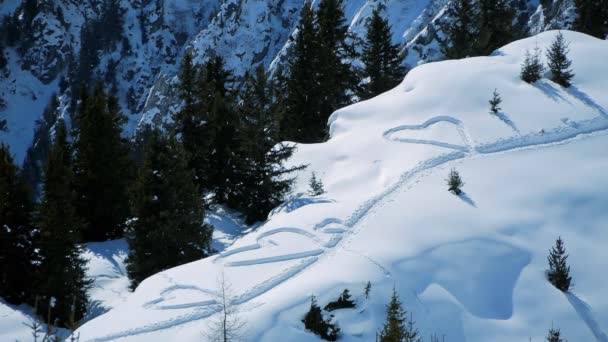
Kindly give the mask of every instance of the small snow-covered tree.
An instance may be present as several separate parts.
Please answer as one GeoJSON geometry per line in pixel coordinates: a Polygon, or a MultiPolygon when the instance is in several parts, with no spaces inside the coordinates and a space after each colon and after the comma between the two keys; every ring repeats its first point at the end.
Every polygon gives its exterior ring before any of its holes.
{"type": "Polygon", "coordinates": [[[331,302],[326,305],[324,309],[327,311],[331,311],[339,309],[349,308],[353,308],[356,306],[354,301],[351,298],[351,297],[350,293],[348,289],[344,289],[344,290],[337,300],[331,302]]]}
{"type": "Polygon", "coordinates": [[[548,333],[547,338],[546,337],[547,342],[566,342],[566,340],[562,339],[560,329],[552,328],[551,328],[548,333]]]}
{"type": "Polygon", "coordinates": [[[302,321],[304,324],[306,329],[312,332],[320,337],[325,340],[330,341],[336,341],[340,334],[340,328],[333,322],[331,317],[324,319],[321,308],[317,304],[316,298],[315,295],[311,296],[311,304],[309,310],[305,315],[302,321]]]}
{"type": "Polygon", "coordinates": [[[244,338],[246,324],[242,319],[235,301],[235,296],[233,292],[232,286],[225,278],[224,272],[222,272],[218,279],[218,292],[216,298],[219,308],[219,312],[216,319],[212,322],[206,337],[207,337],[209,341],[220,342],[238,341],[244,338]]]}
{"type": "Polygon", "coordinates": [[[521,71],[520,76],[522,80],[528,83],[534,83],[542,78],[542,74],[544,70],[544,66],[540,58],[541,50],[537,46],[532,54],[528,49],[526,52],[525,59],[521,67],[521,71]]]}
{"type": "Polygon", "coordinates": [[[489,100],[490,108],[490,114],[492,114],[496,115],[502,108],[498,106],[502,103],[502,99],[499,94],[496,88],[493,93],[493,96],[491,100],[489,100]]]}
{"type": "Polygon", "coordinates": [[[572,279],[569,274],[570,268],[567,264],[568,255],[566,253],[563,241],[560,236],[556,241],[555,246],[550,250],[550,254],[548,257],[549,269],[547,273],[548,280],[558,289],[566,293],[570,288],[572,279]]]}
{"type": "Polygon", "coordinates": [[[572,61],[568,59],[567,55],[569,51],[568,44],[565,40],[563,33],[559,32],[547,52],[548,65],[551,72],[551,79],[552,81],[565,87],[571,87],[571,80],[574,76],[574,74],[570,68],[572,63],[572,61]]]}
{"type": "Polygon", "coordinates": [[[315,173],[313,172],[311,177],[309,183],[310,188],[309,193],[311,196],[317,196],[321,195],[325,193],[324,186],[321,179],[317,178],[315,173]]]}
{"type": "Polygon", "coordinates": [[[449,186],[448,191],[450,191],[459,196],[462,192],[462,188],[464,184],[458,172],[454,169],[452,169],[449,174],[447,181],[446,179],[448,186],[449,186]]]}

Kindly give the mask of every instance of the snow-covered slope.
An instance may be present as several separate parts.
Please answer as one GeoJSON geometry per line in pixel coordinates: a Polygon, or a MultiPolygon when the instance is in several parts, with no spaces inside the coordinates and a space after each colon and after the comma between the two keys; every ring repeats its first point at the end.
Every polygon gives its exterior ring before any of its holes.
{"type": "Polygon", "coordinates": [[[316,293],[322,306],[348,287],[357,299],[357,310],[337,310],[335,319],[342,328],[344,341],[371,341],[380,327],[391,289],[394,285],[424,336],[436,333],[450,341],[513,341],[542,341],[551,325],[561,328],[568,341],[608,341],[608,298],[605,294],[608,259],[604,246],[608,241],[606,206],[608,126],[608,64],[608,43],[582,34],[564,31],[576,75],[573,86],[567,90],[545,79],[531,86],[519,80],[519,69],[526,49],[548,46],[557,32],[552,31],[510,44],[491,56],[426,64],[415,68],[398,87],[375,98],[337,111],[331,118],[331,139],[324,144],[300,145],[292,163],[311,165],[299,177],[296,192],[305,193],[310,172],[315,171],[323,180],[327,194],[314,198],[299,195],[275,210],[269,220],[218,255],[162,272],[145,280],[125,302],[78,329],[82,341],[200,341],[217,315],[218,276],[223,273],[234,289],[233,302],[247,326],[247,341],[314,341],[317,337],[305,331],[300,320],[308,307],[310,293],[316,293]],[[546,253],[560,234],[567,244],[575,287],[565,296],[545,280],[546,253]],[[466,182],[463,197],[449,193],[444,181],[450,168],[457,168],[466,182]],[[488,113],[488,100],[495,88],[503,97],[502,109],[497,117],[488,113]],[[369,301],[362,298],[363,286],[369,280],[373,285],[369,301]]]}

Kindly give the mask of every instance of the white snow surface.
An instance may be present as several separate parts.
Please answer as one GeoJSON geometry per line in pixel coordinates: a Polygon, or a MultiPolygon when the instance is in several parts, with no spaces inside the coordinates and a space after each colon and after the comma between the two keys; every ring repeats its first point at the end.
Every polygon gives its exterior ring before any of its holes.
{"type": "Polygon", "coordinates": [[[357,309],[336,310],[334,319],[342,329],[342,341],[372,341],[383,321],[385,307],[394,286],[427,341],[433,332],[452,341],[542,341],[553,324],[570,341],[608,341],[608,303],[606,270],[608,266],[607,193],[608,139],[608,42],[565,30],[576,75],[569,90],[544,79],[530,86],[519,79],[520,66],[526,49],[549,46],[557,32],[551,31],[504,46],[492,56],[424,64],[411,71],[400,86],[375,98],[337,111],[330,119],[331,140],[323,144],[300,145],[290,164],[310,164],[298,177],[294,197],[274,211],[268,221],[235,242],[218,255],[161,272],[145,280],[125,301],[115,301],[113,309],[78,328],[81,341],[202,341],[219,309],[216,300],[219,276],[222,272],[235,291],[232,301],[247,324],[243,334],[248,341],[314,341],[318,338],[305,330],[301,320],[309,305],[309,294],[316,294],[322,307],[348,287],[357,301],[357,309]],[[565,239],[575,287],[566,296],[545,281],[546,256],[558,235],[565,239]],[[459,170],[465,182],[463,196],[448,193],[445,179],[451,167],[459,170]],[[327,192],[319,197],[306,197],[308,180],[313,170],[322,180],[327,192]],[[499,115],[490,115],[488,101],[496,88],[503,98],[499,115]],[[367,300],[361,295],[366,281],[372,281],[371,297],[367,300]]]}

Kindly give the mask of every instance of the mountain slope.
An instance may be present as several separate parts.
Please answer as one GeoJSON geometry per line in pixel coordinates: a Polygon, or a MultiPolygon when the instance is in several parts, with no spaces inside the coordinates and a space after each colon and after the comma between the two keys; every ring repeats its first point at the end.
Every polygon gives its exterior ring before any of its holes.
{"type": "Polygon", "coordinates": [[[335,320],[342,326],[345,341],[370,341],[381,324],[391,289],[394,285],[426,338],[435,332],[451,341],[485,341],[542,340],[553,323],[570,340],[606,342],[608,310],[601,270],[608,267],[604,244],[608,242],[605,189],[608,179],[603,171],[608,165],[605,147],[608,142],[608,100],[605,96],[608,50],[606,42],[579,33],[563,32],[570,45],[575,77],[572,88],[565,89],[545,79],[531,85],[519,80],[519,70],[526,49],[548,46],[557,32],[551,31],[507,45],[492,56],[425,64],[414,69],[397,88],[370,100],[337,111],[331,118],[331,139],[324,144],[300,145],[292,163],[311,164],[298,178],[297,195],[275,211],[265,224],[237,241],[219,255],[164,271],[145,280],[123,304],[79,328],[82,341],[199,341],[217,316],[217,278],[222,273],[234,288],[233,302],[248,325],[247,337],[254,341],[312,341],[317,337],[305,331],[300,320],[307,309],[311,292],[318,294],[322,306],[348,286],[358,300],[358,310],[337,310],[335,320]],[[565,239],[576,287],[566,296],[545,281],[546,253],[560,234],[565,239]],[[458,197],[448,192],[444,179],[452,166],[460,170],[465,182],[465,195],[458,197]],[[317,198],[304,196],[311,171],[322,177],[327,193],[317,198]],[[488,101],[495,88],[503,95],[502,111],[496,116],[489,114],[488,101]],[[361,293],[367,280],[373,283],[371,299],[366,302],[361,293]]]}

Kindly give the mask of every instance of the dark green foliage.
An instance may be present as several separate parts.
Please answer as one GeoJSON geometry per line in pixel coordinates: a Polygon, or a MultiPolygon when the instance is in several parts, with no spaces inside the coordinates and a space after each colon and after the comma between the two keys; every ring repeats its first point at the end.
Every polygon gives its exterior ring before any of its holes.
{"type": "Polygon", "coordinates": [[[496,115],[501,109],[503,109],[498,106],[502,103],[502,100],[496,88],[493,93],[493,97],[489,100],[490,108],[490,114],[492,114],[496,115]]]}
{"type": "Polygon", "coordinates": [[[324,186],[321,179],[317,178],[315,172],[312,172],[312,175],[309,182],[310,189],[309,191],[309,195],[313,196],[317,196],[321,195],[325,193],[324,186]]]}
{"type": "Polygon", "coordinates": [[[32,301],[33,297],[30,292],[34,270],[32,262],[35,258],[34,248],[37,235],[31,224],[32,220],[32,205],[28,189],[21,176],[20,170],[14,163],[8,146],[1,144],[0,149],[0,293],[7,302],[15,304],[32,301]]]}
{"type": "Polygon", "coordinates": [[[287,140],[308,143],[321,141],[324,134],[324,124],[320,112],[320,85],[318,76],[319,64],[318,50],[319,50],[318,36],[314,13],[308,2],[303,7],[294,43],[292,56],[288,63],[288,74],[286,82],[286,93],[285,112],[281,124],[281,140],[287,140]]]}
{"type": "Polygon", "coordinates": [[[2,69],[6,66],[8,61],[7,60],[4,51],[4,42],[3,44],[2,39],[0,36],[0,69],[2,69]]]}
{"type": "Polygon", "coordinates": [[[132,166],[128,156],[129,152],[127,142],[121,135],[121,127],[126,119],[120,112],[116,98],[107,95],[99,83],[90,97],[85,88],[82,89],[79,108],[74,121],[74,130],[73,135],[75,140],[74,181],[77,197],[75,202],[79,214],[83,220],[83,237],[85,241],[101,241],[121,237],[123,232],[124,224],[129,214],[128,189],[132,179],[132,166]]]}
{"type": "Polygon", "coordinates": [[[549,268],[547,275],[548,280],[558,289],[563,292],[567,292],[570,288],[572,279],[570,275],[570,268],[567,264],[568,255],[565,250],[563,241],[560,236],[556,241],[555,246],[550,250],[550,254],[548,257],[549,268]]]}
{"type": "Polygon", "coordinates": [[[402,307],[401,302],[395,289],[394,288],[390,303],[387,306],[387,314],[386,321],[382,329],[379,333],[377,339],[378,342],[417,342],[421,341],[418,330],[415,327],[413,320],[406,321],[406,312],[402,307]]]}
{"type": "Polygon", "coordinates": [[[455,20],[452,22],[448,30],[448,39],[442,49],[443,54],[448,58],[453,59],[458,59],[474,55],[474,45],[478,30],[475,11],[471,0],[457,0],[452,2],[450,8],[454,13],[455,20]]]}
{"type": "Polygon", "coordinates": [[[572,78],[574,77],[574,74],[570,68],[572,63],[568,58],[567,55],[569,51],[568,46],[562,33],[560,31],[552,43],[547,52],[548,65],[551,72],[551,80],[556,83],[564,87],[570,87],[572,78]]]}
{"type": "Polygon", "coordinates": [[[321,308],[317,304],[314,294],[311,298],[311,303],[309,311],[306,314],[302,321],[304,324],[306,329],[312,332],[317,335],[322,339],[329,341],[336,341],[340,334],[340,328],[334,323],[332,323],[332,319],[331,317],[324,319],[321,308]]]}
{"type": "Polygon", "coordinates": [[[533,83],[541,79],[544,71],[544,66],[541,60],[541,51],[538,47],[534,49],[534,53],[530,53],[527,49],[526,52],[525,59],[521,67],[521,72],[520,76],[522,80],[528,83],[533,83]]]}
{"type": "Polygon", "coordinates": [[[367,27],[366,39],[363,45],[363,49],[361,59],[364,65],[362,77],[367,79],[367,83],[363,84],[359,96],[363,99],[368,99],[376,96],[397,86],[403,79],[406,73],[406,69],[402,64],[404,55],[400,53],[399,44],[392,45],[392,39],[391,28],[387,19],[382,18],[378,9],[373,12],[371,20],[367,27]]]}
{"type": "Polygon", "coordinates": [[[566,340],[561,338],[561,334],[560,329],[551,328],[548,333],[547,338],[546,337],[547,342],[566,342],[566,340]]]}
{"type": "Polygon", "coordinates": [[[370,281],[368,281],[364,289],[364,294],[366,299],[370,299],[369,298],[371,291],[372,285],[370,281]]]}
{"type": "Polygon", "coordinates": [[[37,225],[40,230],[39,251],[39,264],[35,288],[37,293],[40,297],[43,311],[48,311],[47,305],[51,298],[55,298],[55,304],[52,309],[55,325],[67,326],[72,315],[72,319],[79,320],[84,316],[88,302],[86,292],[91,282],[85,279],[86,262],[81,255],[81,248],[76,244],[80,240],[80,231],[81,221],[77,216],[76,209],[74,205],[75,195],[71,185],[73,180],[71,150],[67,142],[67,133],[62,121],[56,125],[55,136],[55,141],[49,152],[44,171],[44,194],[37,215],[37,225]]]}
{"type": "Polygon", "coordinates": [[[164,270],[205,257],[211,252],[210,244],[213,228],[204,224],[204,207],[192,170],[188,167],[186,155],[180,144],[173,137],[165,137],[159,132],[153,132],[150,136],[143,167],[140,171],[132,193],[132,205],[134,218],[130,221],[127,236],[130,252],[127,262],[127,268],[132,288],[136,287],[140,282],[149,276],[164,270]]]}
{"type": "Polygon", "coordinates": [[[275,81],[268,80],[262,65],[255,70],[255,76],[247,75],[241,94],[241,102],[238,109],[241,120],[241,126],[240,135],[241,147],[238,158],[239,168],[236,181],[236,193],[232,200],[231,206],[239,210],[246,215],[247,224],[266,219],[269,212],[283,201],[293,182],[292,178],[286,177],[289,173],[304,168],[300,167],[287,168],[282,164],[293,154],[294,146],[279,142],[279,120],[282,109],[282,104],[275,81]]]}
{"type": "Polygon", "coordinates": [[[97,32],[101,45],[104,50],[109,51],[113,49],[117,43],[121,41],[123,37],[123,30],[124,20],[123,11],[120,6],[120,0],[108,0],[104,1],[100,17],[95,25],[100,29],[95,31],[97,32]]]}
{"type": "Polygon", "coordinates": [[[574,0],[578,14],[573,27],[578,31],[586,33],[601,39],[605,39],[608,32],[608,0],[574,0]]]}
{"type": "Polygon", "coordinates": [[[511,0],[478,0],[479,11],[478,18],[479,28],[477,32],[477,37],[475,49],[475,53],[479,55],[489,55],[490,53],[515,39],[517,30],[513,28],[512,24],[515,17],[515,12],[511,5],[511,0]]]}
{"type": "Polygon", "coordinates": [[[464,184],[458,172],[454,169],[452,169],[449,174],[447,181],[448,187],[448,191],[450,191],[459,196],[462,192],[462,188],[464,184]]]}
{"type": "Polygon", "coordinates": [[[354,301],[351,298],[351,297],[350,293],[348,289],[345,289],[342,293],[337,300],[330,302],[325,306],[324,310],[329,311],[331,311],[339,309],[354,308],[356,306],[354,301]]]}

